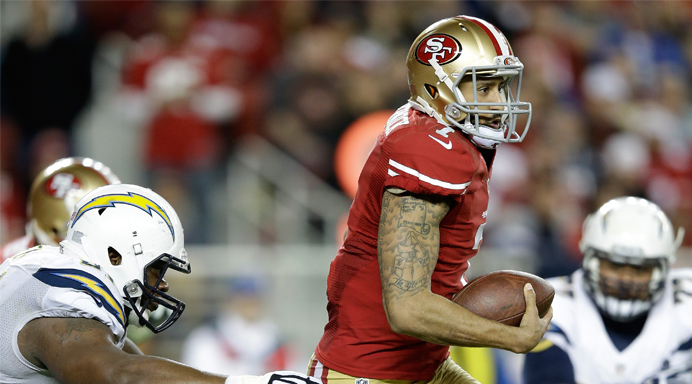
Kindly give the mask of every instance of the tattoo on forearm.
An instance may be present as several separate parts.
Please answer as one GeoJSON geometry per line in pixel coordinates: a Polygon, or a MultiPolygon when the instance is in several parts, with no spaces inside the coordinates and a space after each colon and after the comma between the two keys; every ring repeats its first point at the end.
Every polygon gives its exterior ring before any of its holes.
{"type": "Polygon", "coordinates": [[[85,319],[66,319],[66,326],[64,331],[61,336],[61,340],[64,342],[70,339],[74,340],[78,340],[82,337],[84,332],[91,331],[96,329],[101,326],[98,322],[94,321],[82,321],[85,319]]]}
{"type": "Polygon", "coordinates": [[[393,269],[388,279],[388,285],[396,287],[404,291],[414,291],[422,287],[425,287],[430,277],[430,255],[428,250],[420,244],[418,239],[413,231],[409,231],[404,240],[397,244],[396,253],[393,269]]]}
{"type": "Polygon", "coordinates": [[[430,231],[430,225],[425,222],[426,216],[426,202],[421,200],[410,197],[403,197],[399,220],[398,219],[397,227],[407,227],[415,230],[423,235],[427,235],[430,231]],[[403,218],[405,214],[408,218],[403,218]]]}
{"type": "Polygon", "coordinates": [[[385,192],[383,199],[378,236],[378,256],[380,264],[380,271],[384,291],[397,296],[408,294],[413,294],[429,286],[431,275],[437,261],[437,253],[439,249],[439,231],[433,231],[432,225],[440,221],[446,212],[446,207],[440,207],[414,196],[396,196],[385,192]]]}

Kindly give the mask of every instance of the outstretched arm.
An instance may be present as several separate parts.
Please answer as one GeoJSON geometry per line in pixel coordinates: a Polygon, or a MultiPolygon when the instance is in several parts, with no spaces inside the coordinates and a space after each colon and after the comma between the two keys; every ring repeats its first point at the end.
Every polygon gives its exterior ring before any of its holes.
{"type": "Polygon", "coordinates": [[[451,207],[444,199],[405,194],[397,195],[384,191],[378,238],[378,255],[383,293],[383,304],[392,331],[415,337],[429,342],[446,345],[495,347],[521,353],[528,352],[538,343],[545,332],[552,316],[552,310],[541,320],[538,316],[534,291],[525,289],[527,308],[520,327],[511,327],[478,316],[445,298],[431,292],[431,277],[437,263],[440,235],[438,226],[451,207]]]}
{"type": "Polygon", "coordinates": [[[269,373],[262,376],[245,376],[225,377],[200,371],[190,367],[164,358],[126,353],[115,345],[115,337],[107,326],[97,320],[82,318],[39,318],[30,322],[19,332],[18,339],[19,348],[23,355],[36,366],[48,369],[59,382],[68,384],[115,383],[125,384],[134,383],[152,383],[157,382],[171,384],[181,383],[252,384],[322,384],[317,380],[295,372],[282,371],[269,373]]]}
{"type": "Polygon", "coordinates": [[[224,384],[225,377],[202,372],[187,366],[163,358],[126,353],[115,345],[115,336],[106,325],[94,319],[78,318],[39,318],[28,323],[19,333],[18,340],[20,350],[27,359],[37,366],[46,368],[62,383],[70,384],[164,382],[172,384],[179,383],[211,383],[224,384]]]}
{"type": "Polygon", "coordinates": [[[125,352],[131,354],[139,355],[143,355],[143,353],[139,348],[131,339],[127,338],[126,337],[125,343],[122,349],[125,352]]]}

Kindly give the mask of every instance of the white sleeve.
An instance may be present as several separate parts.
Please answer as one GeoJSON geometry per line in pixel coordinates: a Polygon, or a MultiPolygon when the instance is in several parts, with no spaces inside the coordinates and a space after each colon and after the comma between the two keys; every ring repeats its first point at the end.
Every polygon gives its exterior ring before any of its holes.
{"type": "Polygon", "coordinates": [[[125,328],[126,320],[121,296],[117,294],[115,286],[103,275],[96,273],[91,273],[77,268],[61,269],[42,268],[32,276],[51,286],[43,298],[41,305],[43,309],[38,315],[42,317],[76,317],[96,319],[109,327],[118,340],[118,346],[122,347],[125,340],[125,328]]]}
{"type": "Polygon", "coordinates": [[[322,384],[321,380],[317,378],[292,371],[273,371],[275,372],[270,372],[262,376],[252,376],[248,375],[242,376],[231,376],[226,379],[225,384],[322,384]]]}

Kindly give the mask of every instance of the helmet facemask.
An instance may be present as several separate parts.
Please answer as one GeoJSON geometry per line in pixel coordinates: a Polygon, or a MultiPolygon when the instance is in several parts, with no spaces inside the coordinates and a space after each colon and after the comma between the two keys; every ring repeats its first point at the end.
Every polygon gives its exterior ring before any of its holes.
{"type": "Polygon", "coordinates": [[[646,257],[626,256],[602,251],[591,248],[585,251],[583,265],[586,290],[602,314],[615,321],[622,322],[630,322],[646,314],[662,297],[665,289],[665,281],[669,267],[669,257],[646,257]],[[604,274],[602,268],[611,271],[604,274]],[[649,275],[647,279],[643,277],[649,275]]]}
{"type": "Polygon", "coordinates": [[[472,136],[474,140],[483,139],[489,141],[488,146],[503,142],[516,143],[523,141],[528,131],[532,112],[531,103],[519,101],[523,70],[523,65],[517,58],[497,56],[494,61],[512,63],[511,65],[499,64],[495,65],[466,67],[460,72],[455,72],[448,76],[434,58],[428,61],[435,70],[435,74],[440,78],[440,86],[446,86],[451,90],[455,100],[444,107],[444,116],[446,120],[464,132],[472,136]],[[485,102],[479,101],[477,86],[478,80],[484,78],[502,78],[504,83],[501,93],[501,100],[497,102],[485,102]],[[496,129],[481,123],[481,114],[500,115],[501,120],[500,127],[496,129]],[[473,100],[467,100],[463,94],[460,87],[465,78],[470,78],[473,92],[473,100]],[[517,130],[518,115],[527,115],[527,120],[522,129],[517,130]],[[517,77],[516,98],[512,91],[513,83],[517,77]],[[493,107],[500,107],[503,109],[488,109],[493,107]],[[455,79],[452,83],[451,77],[455,79]]]}
{"type": "Polygon", "coordinates": [[[531,103],[518,101],[521,85],[523,65],[518,65],[474,67],[464,69],[455,80],[452,89],[456,101],[447,105],[445,109],[445,117],[455,126],[474,137],[489,140],[496,142],[519,143],[525,138],[531,119],[531,103]],[[504,79],[504,86],[500,93],[502,101],[496,102],[484,102],[478,101],[478,94],[477,85],[478,79],[485,77],[478,74],[491,70],[495,73],[490,77],[500,77],[504,79]],[[495,129],[481,123],[480,114],[491,114],[500,115],[501,121],[499,129],[495,129]],[[467,101],[462,92],[460,86],[462,81],[466,76],[470,77],[473,89],[473,100],[467,101]],[[517,125],[518,115],[529,115],[522,131],[517,132],[517,125]],[[512,91],[512,84],[518,76],[516,100],[512,91]],[[502,109],[488,110],[492,107],[502,107],[502,109]]]}
{"type": "Polygon", "coordinates": [[[169,268],[187,274],[191,273],[190,264],[184,260],[164,253],[147,264],[144,268],[143,276],[144,276],[143,282],[139,280],[133,280],[123,287],[124,299],[130,304],[128,306],[137,317],[138,325],[145,326],[155,333],[158,333],[170,327],[181,315],[185,308],[185,304],[181,300],[169,295],[164,291],[159,288],[164,280],[164,276],[169,268]],[[149,319],[150,312],[158,308],[158,306],[163,306],[171,311],[166,319],[158,325],[154,326],[149,319]],[[148,308],[151,304],[155,308],[148,308]]]}

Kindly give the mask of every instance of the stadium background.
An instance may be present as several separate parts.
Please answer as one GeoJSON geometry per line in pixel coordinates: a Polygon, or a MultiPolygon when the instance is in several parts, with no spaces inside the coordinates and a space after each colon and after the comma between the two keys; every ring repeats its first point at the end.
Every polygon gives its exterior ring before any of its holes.
{"type": "MultiPolygon", "coordinates": [[[[327,268],[338,247],[358,171],[389,111],[407,100],[405,56],[414,37],[436,19],[467,13],[491,21],[505,33],[526,68],[521,97],[533,103],[533,120],[526,141],[518,145],[503,145],[497,155],[491,186],[491,204],[483,245],[469,272],[470,278],[495,269],[519,269],[548,277],[572,272],[580,261],[577,245],[584,215],[610,198],[622,195],[644,196],[659,204],[676,224],[692,229],[692,110],[689,85],[692,68],[692,3],[679,1],[651,2],[592,1],[588,2],[314,1],[201,1],[179,2],[125,1],[1,1],[0,10],[1,73],[0,178],[0,244],[24,233],[26,194],[35,173],[58,158],[73,155],[93,157],[107,164],[125,182],[151,187],[170,201],[182,218],[194,274],[171,280],[172,292],[189,303],[186,313],[172,329],[142,343],[148,353],[178,359],[183,338],[227,300],[231,279],[250,275],[262,286],[267,310],[293,348],[300,370],[318,341],[326,321],[325,294],[327,268]]],[[[692,234],[687,234],[677,265],[690,265],[692,234]]]]}

